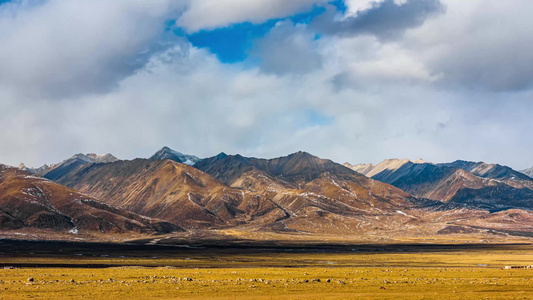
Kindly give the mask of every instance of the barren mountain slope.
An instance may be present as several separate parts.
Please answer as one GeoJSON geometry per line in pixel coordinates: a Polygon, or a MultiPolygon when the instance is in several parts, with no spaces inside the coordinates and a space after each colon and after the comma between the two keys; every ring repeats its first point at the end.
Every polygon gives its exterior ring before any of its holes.
{"type": "Polygon", "coordinates": [[[72,171],[82,166],[87,164],[98,163],[108,163],[113,162],[119,160],[111,154],[98,155],[91,153],[86,155],[81,153],[75,155],[68,159],[67,159],[60,163],[52,165],[48,169],[44,168],[40,168],[40,170],[36,172],[36,175],[40,175],[48,179],[56,181],[58,179],[72,171]]]}
{"type": "MultiPolygon", "coordinates": [[[[200,161],[196,166],[202,165],[215,176],[228,183],[231,187],[226,185],[215,178],[197,169],[171,161],[154,161],[138,159],[131,161],[122,161],[109,164],[96,164],[84,166],[61,178],[59,182],[105,201],[110,204],[142,214],[163,219],[190,228],[245,226],[284,228],[286,220],[291,219],[290,224],[296,224],[309,213],[328,213],[342,217],[360,218],[365,215],[383,214],[384,210],[391,211],[394,215],[399,208],[406,209],[418,206],[417,200],[406,193],[390,185],[373,180],[335,163],[302,152],[285,157],[269,160],[222,155],[200,161]]],[[[323,220],[317,218],[315,227],[309,230],[318,229],[323,220]]]]}
{"type": "Polygon", "coordinates": [[[327,230],[333,232],[361,229],[361,224],[368,224],[375,223],[376,217],[380,215],[393,215],[404,221],[410,219],[397,211],[420,208],[422,203],[403,191],[390,185],[371,179],[332,161],[316,157],[304,152],[299,152],[288,156],[269,160],[243,157],[239,155],[229,156],[223,154],[200,161],[195,166],[207,172],[232,186],[244,189],[265,195],[285,210],[291,216],[273,225],[301,230],[314,231],[322,231],[327,230]]]}
{"type": "Polygon", "coordinates": [[[499,210],[515,208],[533,209],[533,182],[529,180],[522,180],[523,176],[515,176],[516,171],[504,166],[475,163],[476,168],[471,164],[466,162],[462,163],[436,164],[413,162],[406,160],[386,160],[373,168],[367,175],[373,174],[372,178],[391,184],[418,197],[440,201],[464,204],[478,209],[499,210]],[[465,166],[488,178],[478,176],[470,172],[460,168],[460,166],[465,166]]]}
{"type": "Polygon", "coordinates": [[[154,233],[159,232],[163,233],[182,230],[178,226],[165,222],[150,219],[136,214],[112,207],[96,200],[95,198],[84,195],[76,191],[18,169],[0,165],[0,228],[5,229],[35,228],[48,229],[56,231],[68,231],[77,232],[94,231],[112,233],[135,232],[154,233]]]}
{"type": "Polygon", "coordinates": [[[497,164],[490,164],[482,162],[474,162],[458,160],[452,163],[438,164],[442,166],[453,167],[465,170],[477,176],[485,178],[497,179],[502,180],[511,180],[515,179],[520,180],[533,181],[533,179],[526,175],[518,171],[516,171],[508,167],[497,164]]]}
{"type": "Polygon", "coordinates": [[[230,188],[211,176],[187,165],[168,160],[160,161],[154,161],[142,159],[138,159],[131,161],[122,161],[109,164],[99,164],[87,165],[60,179],[58,182],[104,200],[110,204],[142,214],[163,219],[190,228],[236,225],[250,219],[268,218],[272,215],[283,215],[283,211],[270,201],[259,201],[258,197],[240,190],[230,188]]]}

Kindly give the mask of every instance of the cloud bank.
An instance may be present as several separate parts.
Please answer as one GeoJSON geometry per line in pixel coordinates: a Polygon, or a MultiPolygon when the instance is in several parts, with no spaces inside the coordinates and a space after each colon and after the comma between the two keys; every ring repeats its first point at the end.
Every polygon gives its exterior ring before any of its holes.
{"type": "Polygon", "coordinates": [[[208,156],[222,152],[267,157],[272,157],[302,150],[341,162],[374,162],[393,157],[421,158],[436,162],[462,159],[503,163],[516,168],[529,167],[533,162],[530,152],[533,142],[526,138],[531,132],[533,39],[528,31],[533,22],[526,15],[533,5],[523,1],[472,0],[382,1],[346,1],[347,10],[343,13],[320,1],[163,1],[49,1],[10,1],[0,5],[0,59],[0,162],[10,164],[24,163],[35,166],[59,161],[77,152],[111,152],[121,158],[147,157],[165,144],[185,153],[208,156]],[[263,36],[250,40],[248,59],[228,65],[219,61],[216,54],[193,46],[185,35],[174,35],[172,30],[191,32],[229,26],[243,22],[258,24],[272,18],[280,21],[263,36]],[[295,22],[289,16],[307,12],[314,7],[323,7],[325,12],[309,22],[295,22]]]}

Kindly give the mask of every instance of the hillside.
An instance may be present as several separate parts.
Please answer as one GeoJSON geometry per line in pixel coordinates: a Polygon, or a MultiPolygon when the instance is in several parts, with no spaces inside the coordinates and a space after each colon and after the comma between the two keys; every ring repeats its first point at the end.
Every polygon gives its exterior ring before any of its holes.
{"type": "Polygon", "coordinates": [[[135,232],[140,233],[165,233],[183,230],[176,225],[145,217],[104,204],[96,199],[50,181],[33,175],[28,172],[0,164],[0,228],[4,230],[11,229],[38,228],[61,232],[81,233],[86,232],[117,233],[135,232]]]}
{"type": "MultiPolygon", "coordinates": [[[[498,165],[481,163],[473,163],[462,161],[446,164],[436,164],[390,159],[370,168],[366,168],[366,174],[377,180],[391,184],[415,196],[450,203],[464,204],[476,209],[501,210],[516,208],[527,209],[533,209],[533,181],[528,177],[515,171],[510,168],[498,165]]],[[[354,169],[361,169],[363,165],[355,165],[354,169]]]]}
{"type": "Polygon", "coordinates": [[[402,219],[409,219],[395,211],[418,207],[417,199],[394,187],[366,177],[331,161],[321,159],[306,153],[297,153],[288,156],[270,160],[222,155],[199,161],[195,166],[208,172],[168,160],[164,161],[136,160],[111,163],[86,165],[61,178],[58,182],[103,200],[109,204],[141,214],[159,218],[190,228],[226,228],[234,226],[250,226],[267,230],[348,231],[360,226],[367,219],[375,220],[376,215],[383,215],[385,210],[402,219]],[[315,226],[309,227],[311,221],[315,226]]]}
{"type": "Polygon", "coordinates": [[[104,200],[108,203],[141,214],[159,218],[190,228],[199,228],[234,225],[248,218],[268,218],[270,214],[275,215],[283,215],[282,211],[269,201],[258,202],[256,198],[241,191],[229,187],[207,174],[187,165],[168,160],[162,160],[154,161],[142,159],[137,159],[132,161],[122,161],[109,164],[95,164],[85,166],[61,178],[58,182],[104,200]]]}

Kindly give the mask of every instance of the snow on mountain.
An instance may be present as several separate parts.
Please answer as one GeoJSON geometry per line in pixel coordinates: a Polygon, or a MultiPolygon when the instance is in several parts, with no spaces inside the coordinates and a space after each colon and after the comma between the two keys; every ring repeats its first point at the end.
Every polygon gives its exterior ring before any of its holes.
{"type": "Polygon", "coordinates": [[[485,178],[499,179],[504,180],[508,179],[533,180],[521,172],[519,172],[514,170],[509,167],[496,164],[491,164],[483,162],[474,162],[459,160],[451,163],[438,164],[442,166],[453,167],[465,170],[472,173],[477,176],[485,178]]]}
{"type": "Polygon", "coordinates": [[[531,168],[519,171],[522,173],[532,178],[533,178],[533,167],[531,167],[531,168]]]}
{"type": "Polygon", "coordinates": [[[177,162],[189,165],[193,165],[198,161],[201,159],[193,155],[187,155],[169,148],[165,146],[154,154],[154,155],[149,158],[151,160],[164,160],[168,159],[177,162]]]}

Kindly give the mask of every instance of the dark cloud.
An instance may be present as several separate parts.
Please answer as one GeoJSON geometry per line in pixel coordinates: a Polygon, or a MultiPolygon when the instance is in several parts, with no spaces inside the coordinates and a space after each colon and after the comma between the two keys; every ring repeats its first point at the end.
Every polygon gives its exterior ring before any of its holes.
{"type": "Polygon", "coordinates": [[[387,0],[380,3],[375,3],[372,8],[359,12],[355,16],[350,16],[340,20],[335,20],[336,13],[332,9],[328,10],[326,14],[316,20],[314,24],[318,30],[326,34],[335,35],[347,36],[363,34],[369,34],[374,35],[382,39],[395,39],[408,29],[419,27],[429,18],[445,11],[444,5],[438,0],[409,0],[402,4],[397,3],[393,0],[387,0]]]}

